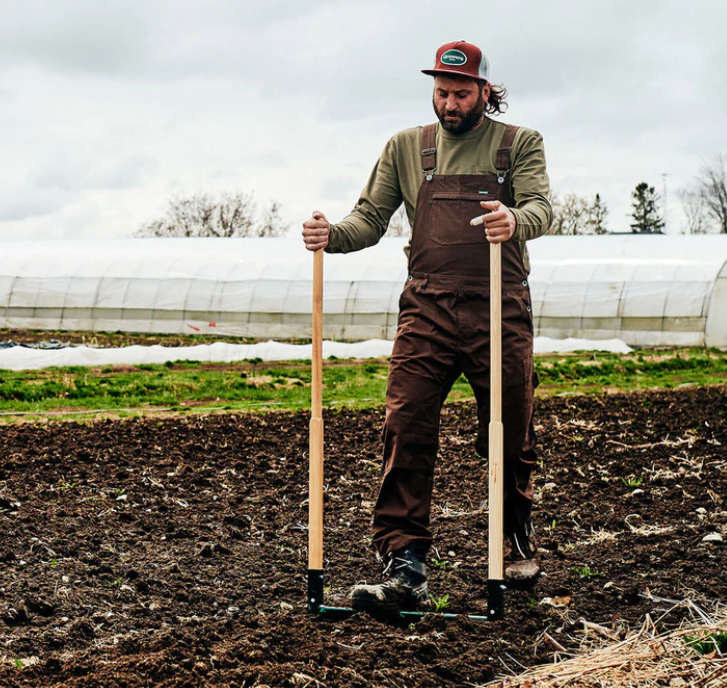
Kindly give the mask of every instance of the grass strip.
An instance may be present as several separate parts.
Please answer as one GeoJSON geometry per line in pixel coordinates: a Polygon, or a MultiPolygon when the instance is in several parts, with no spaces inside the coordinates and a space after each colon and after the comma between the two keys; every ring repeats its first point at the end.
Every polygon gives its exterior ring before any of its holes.
{"type": "MultiPolygon", "coordinates": [[[[125,415],[164,409],[168,412],[258,410],[268,408],[296,410],[308,407],[310,402],[310,361],[270,364],[255,360],[236,363],[207,363],[180,361],[158,365],[50,368],[36,371],[18,371],[0,370],[0,419],[6,422],[22,417],[76,416],[82,413],[107,413],[125,415]]],[[[538,355],[535,360],[535,369],[540,380],[537,395],[597,394],[645,389],[727,384],[727,353],[715,350],[683,349],[676,351],[638,351],[628,355],[590,352],[538,355]]],[[[384,403],[388,365],[386,361],[342,361],[330,359],[323,364],[324,406],[347,406],[362,408],[384,403]]],[[[459,377],[449,397],[450,401],[472,398],[472,391],[464,377],[459,377]]]]}

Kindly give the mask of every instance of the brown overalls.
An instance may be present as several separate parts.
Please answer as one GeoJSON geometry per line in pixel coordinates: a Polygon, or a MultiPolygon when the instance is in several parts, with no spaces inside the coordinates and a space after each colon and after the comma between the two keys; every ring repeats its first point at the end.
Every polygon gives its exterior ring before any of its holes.
{"type": "MultiPolygon", "coordinates": [[[[433,540],[429,526],[434,467],[439,443],[440,409],[454,382],[463,372],[473,388],[478,407],[479,429],[475,447],[480,456],[488,456],[490,332],[489,275],[489,245],[482,226],[472,227],[468,221],[484,212],[479,202],[498,200],[510,208],[513,204],[509,181],[510,151],[517,127],[507,125],[495,161],[496,174],[436,176],[435,124],[422,129],[422,166],[425,177],[418,194],[409,262],[409,276],[400,300],[400,312],[388,379],[384,433],[384,476],[374,513],[374,544],[382,555],[412,544],[429,546],[433,540]]],[[[502,323],[505,527],[507,533],[530,517],[533,493],[530,474],[536,459],[536,438],[532,423],[535,380],[533,368],[533,331],[528,283],[518,244],[515,240],[502,243],[502,323]]]]}

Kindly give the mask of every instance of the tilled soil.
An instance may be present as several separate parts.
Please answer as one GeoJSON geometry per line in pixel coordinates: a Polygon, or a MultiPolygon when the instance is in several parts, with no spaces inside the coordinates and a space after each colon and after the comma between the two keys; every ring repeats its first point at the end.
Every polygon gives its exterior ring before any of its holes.
{"type": "MultiPolygon", "coordinates": [[[[218,415],[162,419],[3,427],[0,463],[0,687],[41,687],[355,686],[474,686],[528,666],[576,651],[587,635],[604,642],[640,625],[646,614],[672,625],[691,613],[687,599],[708,607],[727,598],[727,428],[725,387],[623,395],[540,399],[537,408],[541,455],[535,516],[546,574],[533,590],[507,593],[505,620],[489,622],[428,616],[414,626],[357,615],[339,622],[311,616],[305,609],[307,554],[307,414],[218,415]]],[[[484,613],[487,570],[486,463],[474,453],[475,410],[470,403],[445,407],[435,497],[436,551],[431,553],[431,592],[436,599],[449,594],[448,612],[484,613]]],[[[379,567],[369,546],[370,517],[380,476],[379,440],[383,410],[327,412],[326,420],[326,580],[329,603],[340,599],[355,581],[376,579],[379,567]]]]}

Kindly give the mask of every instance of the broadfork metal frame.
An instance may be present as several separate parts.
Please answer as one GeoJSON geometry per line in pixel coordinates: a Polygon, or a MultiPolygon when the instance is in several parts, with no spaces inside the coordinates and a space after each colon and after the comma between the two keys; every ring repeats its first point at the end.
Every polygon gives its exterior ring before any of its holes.
{"type": "MultiPolygon", "coordinates": [[[[492,621],[501,620],[504,615],[504,592],[506,588],[504,581],[487,580],[488,611],[486,615],[482,615],[434,612],[428,611],[408,611],[400,610],[379,616],[406,621],[416,621],[426,616],[433,615],[450,619],[462,617],[480,621],[492,621]]],[[[308,610],[312,613],[332,619],[343,619],[360,612],[348,607],[334,607],[323,604],[324,598],[324,575],[322,570],[312,570],[308,569],[308,610]]]]}
{"type": "MultiPolygon", "coordinates": [[[[423,611],[397,611],[385,616],[404,621],[415,621],[429,615],[451,618],[464,617],[475,620],[496,621],[504,617],[504,592],[506,588],[503,573],[503,516],[501,390],[501,253],[499,244],[490,244],[491,362],[491,417],[489,427],[489,552],[487,589],[488,611],[486,615],[458,614],[423,611]]],[[[323,249],[314,252],[313,285],[311,411],[309,453],[309,555],[307,605],[311,613],[330,618],[344,618],[360,612],[351,608],[326,606],[324,602],[323,541],[323,440],[322,393],[323,249]]]]}

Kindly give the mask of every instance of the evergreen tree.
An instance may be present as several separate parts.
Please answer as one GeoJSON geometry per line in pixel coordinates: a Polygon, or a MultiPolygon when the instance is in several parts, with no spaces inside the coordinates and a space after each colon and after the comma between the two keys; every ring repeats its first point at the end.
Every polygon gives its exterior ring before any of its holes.
{"type": "Polygon", "coordinates": [[[659,196],[652,185],[651,188],[645,181],[637,185],[632,193],[632,204],[633,210],[632,215],[634,222],[630,225],[633,233],[661,233],[664,226],[664,221],[658,210],[659,196]]]}
{"type": "Polygon", "coordinates": [[[588,225],[590,230],[593,234],[600,235],[607,233],[606,222],[608,215],[608,210],[606,205],[602,200],[599,193],[597,193],[593,203],[588,210],[588,225]]]}

